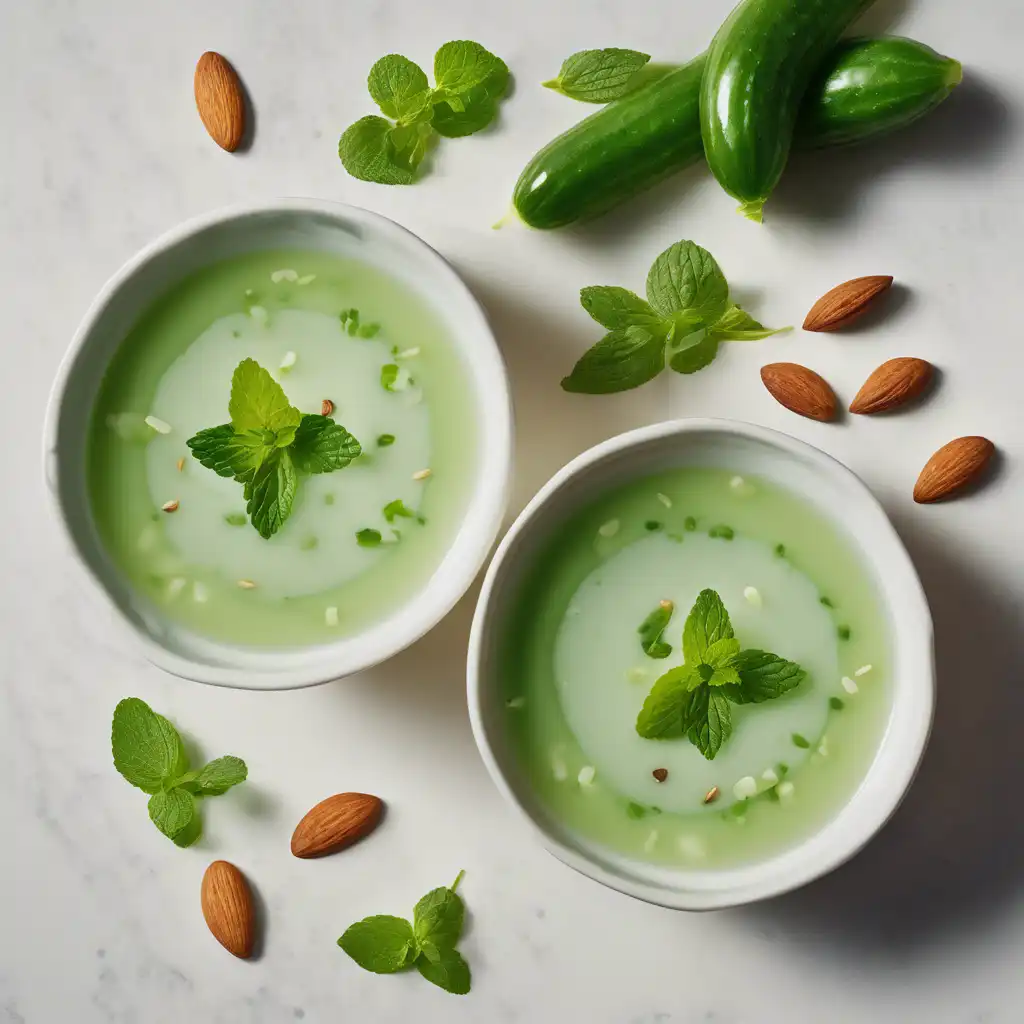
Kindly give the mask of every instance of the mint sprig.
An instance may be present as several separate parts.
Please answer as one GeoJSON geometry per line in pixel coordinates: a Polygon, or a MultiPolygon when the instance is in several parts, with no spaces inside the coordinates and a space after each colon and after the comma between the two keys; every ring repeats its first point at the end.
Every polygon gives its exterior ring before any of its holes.
{"type": "Polygon", "coordinates": [[[655,682],[637,718],[636,731],[640,736],[650,739],[671,739],[686,736],[709,761],[715,757],[732,732],[731,704],[759,703],[780,697],[800,684],[807,675],[800,666],[771,653],[753,649],[743,650],[735,635],[727,610],[716,591],[706,589],[700,593],[685,622],[682,638],[684,664],[670,669],[655,682]]]}
{"type": "Polygon", "coordinates": [[[569,375],[561,381],[564,390],[575,393],[604,394],[634,389],[659,375],[667,365],[676,372],[689,375],[713,363],[722,341],[758,340],[789,328],[767,329],[729,299],[729,288],[725,276],[711,254],[691,241],[683,240],[669,247],[656,258],[647,277],[646,300],[628,289],[612,286],[591,286],[580,290],[581,306],[610,332],[581,357],[569,375]]]}
{"type": "Polygon", "coordinates": [[[485,128],[497,117],[499,101],[508,89],[509,71],[503,61],[478,43],[464,40],[445,43],[434,56],[435,87],[431,87],[423,69],[401,54],[388,54],[373,65],[367,79],[368,91],[385,116],[367,115],[346,129],[339,141],[339,156],[347,172],[360,180],[396,185],[412,184],[422,161],[439,136],[454,138],[467,136],[485,128]]]}
{"type": "Polygon", "coordinates": [[[198,771],[190,771],[187,756],[178,732],[168,720],[155,712],[140,698],[127,698],[118,703],[113,715],[111,741],[114,766],[127,781],[150,795],[148,806],[150,818],[159,830],[179,846],[190,846],[201,835],[201,822],[194,797],[220,795],[247,778],[247,767],[239,757],[227,756],[215,759],[198,771]]]}
{"type": "Polygon", "coordinates": [[[267,540],[279,531],[291,513],[298,488],[300,474],[328,473],[345,467],[361,454],[361,445],[343,426],[320,414],[303,414],[290,404],[280,384],[252,358],[241,361],[233,373],[228,411],[232,422],[199,431],[186,442],[193,455],[203,466],[243,484],[247,515],[254,528],[267,540]]]}
{"type": "Polygon", "coordinates": [[[366,918],[350,926],[338,940],[338,944],[358,965],[371,972],[382,974],[396,973],[414,964],[425,979],[453,994],[469,993],[471,979],[469,966],[455,947],[461,936],[464,920],[464,903],[456,891],[463,876],[461,871],[452,886],[433,889],[415,905],[412,923],[405,919],[389,915],[379,915],[366,918]]]}
{"type": "Polygon", "coordinates": [[[558,91],[573,99],[594,103],[605,103],[622,97],[637,87],[640,82],[639,73],[650,59],[650,55],[635,50],[619,48],[606,48],[579,51],[569,56],[562,64],[558,76],[541,84],[545,87],[558,91]]]}
{"type": "Polygon", "coordinates": [[[665,630],[669,623],[674,612],[674,604],[669,601],[662,601],[644,620],[638,628],[641,646],[645,654],[654,659],[662,659],[668,657],[672,650],[672,646],[662,639],[665,630]]]}

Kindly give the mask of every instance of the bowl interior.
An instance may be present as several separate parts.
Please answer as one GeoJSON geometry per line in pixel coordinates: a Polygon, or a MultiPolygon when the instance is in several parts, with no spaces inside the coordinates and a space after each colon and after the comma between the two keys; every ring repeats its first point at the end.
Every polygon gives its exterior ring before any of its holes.
{"type": "Polygon", "coordinates": [[[269,207],[221,212],[186,225],[161,238],[133,259],[106,287],[88,313],[70,349],[51,397],[45,453],[47,478],[74,548],[120,613],[141,638],[151,660],[174,673],[202,681],[259,688],[306,685],[345,675],[383,660],[414,641],[444,615],[465,591],[492,545],[504,513],[511,459],[511,411],[506,375],[494,338],[479,305],[453,269],[420,239],[385,218],[351,207],[287,199],[269,207]],[[91,514],[86,481],[87,428],[100,384],[115,351],[141,315],[174,284],[203,268],[233,256],[259,250],[286,248],[322,251],[375,265],[427,300],[444,322],[450,342],[462,361],[474,394],[474,418],[479,432],[478,457],[464,517],[446,555],[423,590],[384,621],[358,635],[315,647],[259,650],[215,642],[174,625],[132,599],[128,585],[105,552],[91,514]]]}
{"type": "Polygon", "coordinates": [[[695,420],[661,424],[617,437],[589,451],[559,472],[536,496],[502,542],[488,572],[474,622],[469,655],[469,700],[475,735],[490,772],[503,792],[523,813],[547,847],[570,866],[610,886],[652,902],[687,909],[708,909],[762,898],[800,885],[840,864],[869,839],[895,809],[913,777],[930,729],[933,698],[932,629],[925,596],[907,553],[880,506],[857,477],[822,452],[782,434],[749,425],[722,421],[695,420]],[[534,793],[507,738],[498,666],[501,627],[513,611],[521,587],[538,554],[554,531],[579,509],[612,488],[642,476],[686,466],[707,466],[767,478],[810,502],[847,537],[872,577],[890,628],[894,682],[892,707],[884,737],[869,772],[851,800],[826,827],[807,841],[763,863],[715,872],[659,867],[627,858],[577,835],[551,816],[534,793]]]}

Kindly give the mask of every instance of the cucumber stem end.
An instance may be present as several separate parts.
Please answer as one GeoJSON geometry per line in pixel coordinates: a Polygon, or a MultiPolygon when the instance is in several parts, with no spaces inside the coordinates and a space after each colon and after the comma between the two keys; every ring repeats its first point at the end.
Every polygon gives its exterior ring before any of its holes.
{"type": "Polygon", "coordinates": [[[756,200],[743,202],[736,210],[747,218],[757,223],[763,222],[763,207],[766,200],[762,198],[756,200]]]}

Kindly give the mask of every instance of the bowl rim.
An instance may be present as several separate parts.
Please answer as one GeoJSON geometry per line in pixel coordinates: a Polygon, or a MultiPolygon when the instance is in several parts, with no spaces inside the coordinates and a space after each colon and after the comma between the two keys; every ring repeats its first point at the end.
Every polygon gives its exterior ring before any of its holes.
{"type": "MultiPolygon", "coordinates": [[[[651,904],[682,910],[722,909],[773,897],[810,883],[842,865],[862,849],[894,815],[915,777],[928,742],[934,714],[935,680],[932,619],[925,592],[908,552],[880,502],[856,474],[824,450],[779,431],[738,420],[719,418],[673,419],[627,431],[591,447],[557,471],[528,503],[499,543],[485,574],[472,623],[467,654],[467,700],[472,731],[481,757],[496,787],[548,852],[576,871],[604,885],[651,904]],[[521,534],[530,528],[547,501],[581,473],[626,450],[637,450],[671,437],[703,432],[730,434],[765,443],[814,464],[817,470],[853,486],[862,496],[864,512],[874,515],[890,549],[885,573],[900,576],[910,603],[899,612],[919,633],[911,640],[920,663],[920,679],[910,698],[918,703],[899,740],[900,757],[898,777],[886,776],[890,786],[871,814],[839,831],[843,816],[876,770],[880,754],[891,740],[892,712],[871,763],[859,785],[831,819],[809,837],[761,862],[720,871],[680,872],[680,876],[701,877],[701,887],[677,889],[613,872],[587,850],[571,846],[545,827],[541,816],[527,808],[509,781],[492,746],[484,711],[483,688],[494,683],[494,675],[485,681],[482,674],[486,635],[491,631],[493,605],[507,557],[521,534]],[[834,837],[831,847],[787,877],[769,877],[771,867],[829,833],[834,837]]],[[[650,865],[650,874],[664,878],[664,868],[650,865]]]]}
{"type": "MultiPolygon", "coordinates": [[[[482,304],[449,261],[416,233],[382,214],[344,202],[301,197],[284,197],[226,205],[195,215],[162,232],[127,259],[105,282],[83,315],[58,366],[48,397],[42,436],[42,467],[47,499],[76,561],[115,613],[119,627],[130,634],[149,662],[176,676],[202,683],[249,690],[284,690],[319,685],[371,668],[406,649],[437,625],[469,589],[491,551],[505,517],[511,489],[514,449],[514,411],[506,364],[482,304]],[[433,264],[449,293],[458,298],[471,318],[468,330],[490,345],[459,346],[458,353],[484,380],[474,417],[479,424],[484,407],[491,422],[486,458],[479,459],[467,507],[443,560],[447,561],[457,544],[465,547],[443,590],[424,600],[437,569],[401,609],[405,621],[389,630],[387,642],[356,657],[343,654],[350,642],[366,635],[373,626],[327,645],[300,645],[287,653],[323,649],[325,655],[311,664],[262,670],[254,674],[250,668],[208,664],[170,650],[151,638],[126,614],[80,550],[69,523],[58,488],[57,453],[59,416],[79,354],[111,300],[149,263],[172,248],[210,228],[269,214],[316,215],[363,226],[379,237],[418,253],[433,264]],[[463,528],[468,520],[474,524],[467,536],[463,528]],[[340,658],[328,653],[335,647],[340,658]]],[[[239,646],[251,658],[260,658],[264,650],[239,646]]],[[[281,655],[281,649],[266,648],[266,655],[281,655]]]]}

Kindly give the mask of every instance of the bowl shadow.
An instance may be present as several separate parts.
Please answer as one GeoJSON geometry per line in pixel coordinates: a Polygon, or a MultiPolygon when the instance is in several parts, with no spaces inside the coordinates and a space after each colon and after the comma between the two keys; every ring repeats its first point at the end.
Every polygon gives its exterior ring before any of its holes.
{"type": "Polygon", "coordinates": [[[1020,627],[1024,610],[996,592],[939,534],[929,535],[898,515],[893,517],[921,575],[932,610],[936,634],[937,702],[933,733],[916,781],[890,823],[855,859],[802,890],[732,912],[793,940],[820,945],[825,938],[839,947],[856,947],[878,954],[918,947],[998,913],[1001,906],[1012,904],[1024,884],[1024,818],[1015,811],[1024,780],[1024,762],[1019,755],[1020,725],[1024,711],[1024,639],[1020,627]]]}

